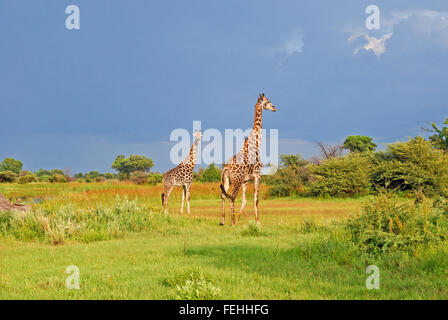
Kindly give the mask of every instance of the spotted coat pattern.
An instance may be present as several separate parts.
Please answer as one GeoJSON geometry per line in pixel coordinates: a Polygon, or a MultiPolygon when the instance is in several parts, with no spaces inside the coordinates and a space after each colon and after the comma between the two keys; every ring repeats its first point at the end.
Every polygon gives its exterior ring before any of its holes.
{"type": "Polygon", "coordinates": [[[201,132],[195,132],[195,140],[192,145],[188,156],[184,160],[180,162],[178,166],[166,172],[163,176],[162,182],[164,189],[164,193],[161,194],[162,200],[162,204],[164,207],[166,213],[168,213],[168,199],[170,194],[172,190],[175,186],[179,186],[183,187],[182,202],[181,209],[181,213],[183,213],[184,203],[185,197],[187,204],[187,211],[190,215],[190,191],[191,185],[193,178],[193,171],[197,161],[198,147],[201,140],[201,132]]]}
{"type": "Polygon", "coordinates": [[[259,221],[258,208],[258,196],[261,180],[261,170],[263,166],[260,157],[260,149],[262,134],[262,118],[263,110],[270,110],[275,112],[276,109],[265,95],[261,93],[255,106],[255,117],[253,127],[249,135],[245,140],[241,150],[229,160],[223,169],[221,180],[222,216],[221,225],[225,225],[225,201],[227,196],[230,202],[230,206],[232,213],[232,224],[236,224],[235,217],[234,203],[240,188],[242,189],[242,204],[240,210],[240,217],[246,205],[246,195],[247,185],[249,181],[254,181],[254,195],[255,217],[257,222],[259,221]],[[232,191],[229,195],[228,190],[232,185],[232,191]]]}

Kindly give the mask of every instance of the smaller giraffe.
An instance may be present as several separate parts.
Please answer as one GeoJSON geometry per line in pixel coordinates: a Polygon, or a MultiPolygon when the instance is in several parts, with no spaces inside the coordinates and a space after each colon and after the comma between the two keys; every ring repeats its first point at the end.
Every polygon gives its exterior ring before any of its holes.
{"type": "Polygon", "coordinates": [[[201,140],[202,135],[200,131],[194,133],[195,140],[192,145],[188,156],[176,167],[166,172],[163,176],[163,180],[164,192],[161,196],[163,205],[166,213],[168,213],[168,199],[171,192],[174,186],[179,186],[183,187],[182,199],[181,212],[182,215],[184,207],[184,203],[185,197],[187,202],[187,211],[190,215],[190,189],[193,177],[193,171],[196,164],[197,160],[198,147],[201,140]]]}

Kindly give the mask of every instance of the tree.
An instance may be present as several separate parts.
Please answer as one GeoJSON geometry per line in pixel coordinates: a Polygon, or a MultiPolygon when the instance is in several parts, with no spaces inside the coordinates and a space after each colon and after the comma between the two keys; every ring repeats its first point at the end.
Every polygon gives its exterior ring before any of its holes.
{"type": "Polygon", "coordinates": [[[288,155],[280,155],[281,162],[279,167],[275,174],[263,177],[264,181],[270,186],[269,192],[271,196],[277,197],[281,197],[297,195],[303,193],[305,184],[307,184],[309,179],[309,170],[307,169],[308,161],[304,160],[300,154],[292,154],[288,155]]]}
{"type": "Polygon", "coordinates": [[[357,196],[369,194],[371,187],[370,181],[372,164],[371,161],[372,155],[368,153],[351,153],[347,155],[339,158],[331,158],[322,162],[321,164],[309,167],[312,174],[310,189],[311,195],[338,197],[357,196]]]}
{"type": "Polygon", "coordinates": [[[85,175],[92,179],[94,179],[103,175],[99,172],[97,171],[91,171],[87,174],[85,175]]]}
{"type": "Polygon", "coordinates": [[[21,172],[23,165],[23,164],[21,161],[13,159],[14,158],[5,158],[0,164],[0,172],[3,171],[11,171],[17,173],[15,174],[19,174],[21,172]]]}
{"type": "Polygon", "coordinates": [[[1,171],[0,174],[0,183],[12,183],[16,181],[18,176],[17,173],[10,171],[1,171]]]}
{"type": "MultiPolygon", "coordinates": [[[[443,150],[448,150],[448,127],[444,127],[440,129],[437,127],[435,123],[434,124],[433,122],[432,127],[435,132],[436,133],[429,138],[430,140],[434,145],[436,147],[443,150]]],[[[444,123],[444,124],[448,125],[448,118],[447,118],[444,123]]]]}
{"type": "Polygon", "coordinates": [[[210,164],[208,168],[203,171],[200,177],[200,181],[203,182],[217,182],[221,181],[221,170],[213,163],[211,164],[210,164]]]}
{"type": "Polygon", "coordinates": [[[130,178],[133,183],[140,185],[142,185],[148,182],[148,174],[144,173],[146,172],[139,171],[135,171],[131,173],[130,178]]]}
{"type": "Polygon", "coordinates": [[[352,152],[361,152],[375,151],[375,150],[377,146],[374,142],[373,144],[372,138],[371,138],[367,136],[360,136],[358,135],[354,136],[348,136],[344,142],[343,147],[351,151],[352,152]]]}
{"type": "Polygon", "coordinates": [[[331,146],[333,145],[327,145],[321,142],[318,142],[317,145],[321,151],[322,157],[326,160],[333,158],[338,158],[342,156],[344,149],[345,148],[341,145],[337,145],[331,146]]]}
{"type": "Polygon", "coordinates": [[[388,189],[407,190],[422,190],[425,194],[432,195],[445,194],[448,190],[448,157],[444,151],[433,148],[431,141],[428,141],[421,137],[416,137],[404,142],[398,142],[388,145],[387,149],[376,157],[378,163],[374,170],[372,178],[374,184],[388,189]]]}
{"type": "Polygon", "coordinates": [[[112,169],[116,170],[118,172],[121,179],[129,179],[131,172],[141,171],[147,174],[154,165],[153,160],[144,156],[138,155],[130,155],[128,159],[123,155],[118,155],[112,165],[112,169]]]}

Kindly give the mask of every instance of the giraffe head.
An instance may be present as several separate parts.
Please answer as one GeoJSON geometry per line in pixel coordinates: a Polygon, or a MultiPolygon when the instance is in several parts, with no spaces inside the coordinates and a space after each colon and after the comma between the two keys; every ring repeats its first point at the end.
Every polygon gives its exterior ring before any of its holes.
{"type": "Polygon", "coordinates": [[[259,105],[264,109],[269,110],[275,112],[276,112],[276,108],[264,94],[265,93],[261,93],[258,99],[258,105],[259,105]]]}
{"type": "Polygon", "coordinates": [[[195,140],[199,141],[197,142],[201,141],[202,135],[201,131],[199,130],[200,131],[195,131],[194,134],[195,140]]]}

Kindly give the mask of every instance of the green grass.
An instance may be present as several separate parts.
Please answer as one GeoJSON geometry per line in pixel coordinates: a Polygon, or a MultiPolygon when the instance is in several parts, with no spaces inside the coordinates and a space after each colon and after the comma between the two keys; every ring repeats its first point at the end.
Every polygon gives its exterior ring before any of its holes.
{"type": "MultiPolygon", "coordinates": [[[[448,299],[448,244],[444,242],[438,246],[416,248],[412,252],[401,251],[379,254],[371,254],[360,250],[353,244],[344,240],[340,224],[350,214],[356,212],[364,200],[319,200],[313,199],[265,200],[260,202],[261,227],[249,222],[253,219],[251,207],[236,227],[219,226],[220,200],[192,200],[192,216],[180,216],[175,210],[180,205],[176,199],[171,204],[172,212],[168,219],[159,219],[158,207],[150,207],[151,202],[157,203],[155,198],[146,199],[137,194],[139,205],[147,210],[138,213],[138,229],[129,228],[128,217],[122,213],[122,234],[108,240],[67,237],[62,245],[52,245],[48,237],[25,239],[5,232],[0,238],[0,299],[174,299],[178,298],[233,299],[448,299]],[[381,289],[368,291],[365,285],[367,265],[377,265],[380,269],[381,289]],[[74,264],[80,268],[80,290],[69,290],[65,288],[66,267],[74,264]],[[155,214],[154,219],[143,220],[144,213],[155,214]]],[[[68,185],[52,187],[57,189],[47,195],[54,197],[34,205],[35,209],[48,210],[48,214],[53,215],[64,205],[72,203],[83,213],[83,208],[91,209],[98,205],[93,199],[97,194],[90,194],[90,205],[84,204],[78,188],[71,192],[68,185]],[[61,191],[69,201],[59,198],[61,191]]],[[[104,208],[114,208],[115,194],[107,202],[105,196],[99,197],[104,208]]],[[[15,186],[14,192],[26,194],[27,190],[15,186]]],[[[95,215],[85,215],[82,219],[89,219],[94,225],[95,215]]],[[[130,199],[136,190],[130,187],[130,199]]],[[[2,186],[6,197],[11,196],[2,186]]]]}

